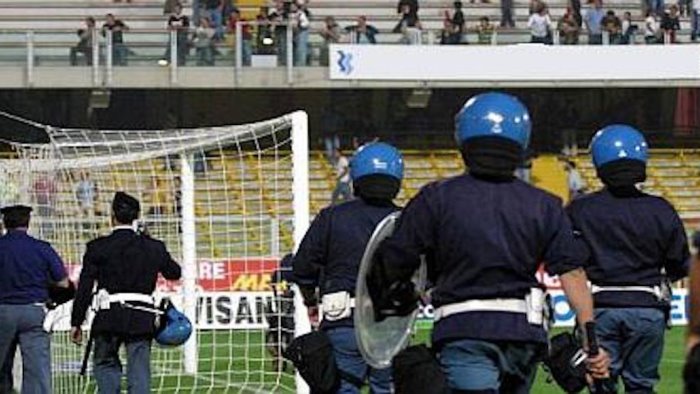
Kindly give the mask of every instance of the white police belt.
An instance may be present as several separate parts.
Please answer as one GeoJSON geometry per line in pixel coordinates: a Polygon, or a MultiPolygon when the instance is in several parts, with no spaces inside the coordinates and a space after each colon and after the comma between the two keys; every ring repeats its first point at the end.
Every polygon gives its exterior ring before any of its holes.
{"type": "Polygon", "coordinates": [[[655,296],[659,300],[664,300],[664,295],[661,286],[598,286],[591,284],[591,293],[594,294],[605,292],[643,292],[651,294],[655,296]]]}
{"type": "Polygon", "coordinates": [[[159,315],[165,313],[161,310],[154,307],[155,303],[155,300],[153,296],[147,294],[137,293],[122,293],[110,294],[104,289],[100,289],[95,296],[95,309],[98,311],[111,309],[111,304],[117,304],[130,309],[153,313],[159,315]],[[149,306],[133,305],[134,302],[151,305],[149,306]]]}
{"type": "Polygon", "coordinates": [[[323,295],[321,299],[321,317],[323,320],[334,321],[341,320],[350,317],[352,314],[352,310],[355,306],[355,299],[351,297],[349,292],[345,291],[341,291],[323,295]]]}
{"type": "Polygon", "coordinates": [[[541,289],[534,287],[524,299],[512,298],[504,298],[480,300],[469,300],[461,302],[444,305],[435,309],[434,320],[438,321],[444,318],[457,314],[472,312],[501,312],[525,314],[530,324],[541,325],[546,329],[549,317],[549,310],[546,300],[546,293],[541,289]]]}

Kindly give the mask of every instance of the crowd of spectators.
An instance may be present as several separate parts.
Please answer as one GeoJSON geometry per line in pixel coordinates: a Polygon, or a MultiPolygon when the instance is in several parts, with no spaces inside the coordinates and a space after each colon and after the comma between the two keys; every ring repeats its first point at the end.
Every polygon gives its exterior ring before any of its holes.
{"type": "MultiPolygon", "coordinates": [[[[250,66],[253,52],[277,56],[277,64],[284,65],[288,62],[287,50],[291,49],[290,57],[295,66],[309,66],[311,57],[310,38],[312,31],[312,17],[307,0],[272,0],[270,6],[262,7],[254,21],[244,18],[233,0],[194,0],[191,18],[183,14],[183,6],[176,0],[166,0],[164,9],[168,14],[167,29],[176,33],[170,36],[176,43],[169,42],[160,64],[169,65],[171,47],[177,47],[177,63],[185,66],[189,54],[194,50],[198,66],[213,66],[221,50],[232,50],[239,42],[243,65],[250,66]]],[[[580,0],[569,0],[565,13],[555,21],[550,14],[548,6],[542,0],[530,0],[530,13],[526,24],[532,43],[574,45],[579,43],[580,34],[588,34],[588,44],[625,44],[633,42],[637,34],[643,34],[645,44],[678,43],[677,32],[680,28],[680,17],[685,14],[691,18],[691,40],[695,42],[700,31],[700,0],[679,0],[677,4],[666,5],[663,0],[645,0],[645,16],[642,24],[637,25],[630,12],[624,12],[621,19],[613,10],[603,8],[602,0],[587,0],[586,10],[582,10],[580,0]]],[[[424,35],[418,0],[399,0],[396,8],[397,22],[392,32],[399,35],[401,44],[422,44],[425,37],[433,37],[442,45],[468,44],[467,33],[475,34],[477,44],[492,44],[497,29],[511,29],[516,27],[513,10],[513,0],[501,0],[501,22],[494,24],[484,15],[471,27],[467,26],[467,11],[462,1],[454,1],[449,9],[443,11],[442,30],[436,35],[424,35]]],[[[77,31],[78,41],[70,50],[70,63],[76,65],[82,60],[88,65],[92,65],[93,41],[100,34],[104,39],[111,31],[113,65],[126,66],[129,53],[124,37],[129,25],[109,13],[99,31],[94,17],[86,17],[84,27],[77,31]]],[[[364,16],[357,16],[353,25],[341,26],[333,16],[327,16],[316,31],[323,40],[320,56],[322,66],[328,63],[328,45],[336,43],[375,44],[380,31],[364,16]]]]}

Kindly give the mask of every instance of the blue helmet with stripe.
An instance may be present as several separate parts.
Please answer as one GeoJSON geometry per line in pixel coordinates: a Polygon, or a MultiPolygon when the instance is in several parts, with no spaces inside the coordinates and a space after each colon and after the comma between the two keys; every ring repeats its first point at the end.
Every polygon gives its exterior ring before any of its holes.
{"type": "Polygon", "coordinates": [[[161,320],[161,326],[157,332],[155,338],[156,342],[164,346],[178,346],[183,344],[188,340],[192,333],[193,329],[191,322],[185,315],[170,304],[165,311],[165,313],[161,320]]]}
{"type": "Polygon", "coordinates": [[[593,136],[590,147],[593,163],[597,169],[606,164],[617,160],[626,159],[634,160],[646,163],[648,158],[648,145],[642,133],[633,127],[627,125],[617,124],[604,127],[593,136]]]}
{"type": "Polygon", "coordinates": [[[352,159],[350,166],[350,177],[354,181],[364,176],[380,174],[390,176],[400,181],[403,179],[404,165],[403,158],[399,150],[391,145],[381,142],[375,142],[364,145],[358,149],[352,159]]]}
{"type": "Polygon", "coordinates": [[[460,145],[473,138],[490,136],[508,139],[516,142],[523,150],[528,147],[531,131],[531,122],[527,107],[518,99],[511,95],[495,92],[488,92],[471,97],[456,116],[455,120],[457,141],[460,145]]]}

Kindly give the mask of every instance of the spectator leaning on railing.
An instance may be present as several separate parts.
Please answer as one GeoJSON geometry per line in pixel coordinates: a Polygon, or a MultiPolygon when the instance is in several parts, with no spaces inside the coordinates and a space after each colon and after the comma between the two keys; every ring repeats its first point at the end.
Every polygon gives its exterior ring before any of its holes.
{"type": "MultiPolygon", "coordinates": [[[[189,18],[185,15],[182,14],[182,5],[178,3],[174,8],[174,13],[169,18],[167,23],[168,31],[169,33],[175,31],[177,52],[177,63],[180,67],[186,64],[186,58],[189,51],[188,38],[190,23],[189,18]]],[[[159,65],[166,66],[170,62],[172,42],[169,42],[163,59],[159,61],[159,65]]],[[[170,40],[173,37],[169,34],[170,40]]]]}
{"type": "Polygon", "coordinates": [[[193,35],[193,44],[196,49],[197,57],[197,66],[214,66],[214,40],[216,32],[211,23],[207,17],[201,17],[200,20],[199,26],[197,26],[193,35]]]}
{"type": "MultiPolygon", "coordinates": [[[[461,1],[455,1],[453,4],[453,8],[452,12],[448,11],[445,12],[445,19],[449,22],[450,26],[449,30],[450,34],[448,40],[450,44],[460,44],[462,41],[464,32],[465,20],[464,14],[462,10],[463,5],[461,1]]],[[[448,26],[443,26],[446,28],[448,26]]]]}
{"type": "Polygon", "coordinates": [[[241,39],[241,50],[242,62],[244,66],[250,66],[252,54],[252,41],[253,37],[250,24],[248,23],[247,19],[241,17],[240,10],[234,7],[229,17],[227,25],[227,29],[229,33],[235,36],[236,32],[236,27],[240,22],[241,26],[241,37],[236,37],[236,39],[241,39]]]}
{"type": "Polygon", "coordinates": [[[565,14],[562,16],[558,22],[558,29],[560,37],[560,44],[567,45],[574,45],[578,44],[579,38],[580,27],[576,20],[574,13],[571,7],[567,7],[565,14]]]}
{"type": "Polygon", "coordinates": [[[552,23],[548,11],[546,4],[541,2],[537,5],[536,12],[530,15],[528,22],[528,26],[531,32],[531,43],[551,44],[551,27],[552,23]]]}
{"type": "Polygon", "coordinates": [[[623,17],[622,24],[622,35],[621,44],[629,44],[634,42],[636,33],[638,29],[637,25],[633,23],[632,18],[630,12],[625,12],[623,17]]]}
{"type": "Polygon", "coordinates": [[[333,16],[326,16],[324,23],[324,25],[321,30],[320,34],[324,41],[323,45],[321,49],[320,59],[321,65],[326,66],[328,65],[329,57],[329,45],[340,42],[341,36],[341,32],[340,27],[335,20],[333,16]]]}
{"type": "Polygon", "coordinates": [[[374,26],[367,24],[367,20],[366,16],[359,16],[357,19],[357,24],[355,25],[346,27],[345,30],[350,34],[351,38],[351,43],[364,44],[376,44],[376,35],[378,34],[378,30],[374,26]]]}
{"type": "Polygon", "coordinates": [[[670,43],[677,43],[676,33],[680,28],[680,23],[678,11],[678,6],[674,4],[670,6],[668,11],[664,13],[661,23],[661,29],[664,34],[664,41],[667,34],[669,37],[670,43]]]}
{"type": "Polygon", "coordinates": [[[602,19],[601,23],[603,31],[607,32],[609,39],[609,44],[620,44],[622,38],[621,31],[622,33],[622,28],[620,19],[616,16],[613,10],[608,10],[606,16],[602,19]]]}
{"type": "Polygon", "coordinates": [[[102,35],[105,36],[108,30],[112,32],[112,42],[113,64],[119,66],[123,66],[127,65],[127,57],[128,51],[123,40],[123,32],[129,30],[129,27],[120,20],[115,18],[112,13],[106,15],[106,19],[102,29],[102,35]]]}
{"type": "Polygon", "coordinates": [[[421,32],[422,26],[417,13],[413,12],[410,5],[404,3],[402,10],[402,17],[401,19],[393,30],[394,33],[402,33],[403,35],[401,42],[405,44],[419,44],[421,41],[421,32]]]}
{"type": "Polygon", "coordinates": [[[479,21],[479,23],[476,28],[478,40],[478,44],[483,45],[491,45],[492,43],[495,27],[490,21],[487,16],[482,16],[479,21]]]}
{"type": "Polygon", "coordinates": [[[602,44],[602,36],[601,23],[604,16],[604,12],[602,8],[602,0],[594,0],[585,15],[584,20],[585,25],[589,33],[589,45],[598,45],[602,44]]]}
{"type": "Polygon", "coordinates": [[[77,54],[79,53],[83,55],[86,60],[87,65],[92,65],[92,50],[93,35],[96,27],[96,23],[93,17],[90,16],[85,18],[84,22],[85,24],[85,28],[79,29],[77,33],[79,40],[76,46],[70,48],[70,55],[69,53],[70,64],[74,66],[77,65],[77,54]]]}
{"type": "Polygon", "coordinates": [[[659,42],[659,37],[658,39],[659,32],[659,28],[657,19],[655,13],[651,10],[647,10],[644,23],[645,23],[644,31],[645,43],[648,44],[655,44],[659,42]]]}
{"type": "Polygon", "coordinates": [[[291,5],[292,15],[290,19],[294,33],[294,66],[307,66],[308,64],[309,35],[310,27],[310,13],[307,7],[305,0],[296,0],[296,2],[291,5]]]}

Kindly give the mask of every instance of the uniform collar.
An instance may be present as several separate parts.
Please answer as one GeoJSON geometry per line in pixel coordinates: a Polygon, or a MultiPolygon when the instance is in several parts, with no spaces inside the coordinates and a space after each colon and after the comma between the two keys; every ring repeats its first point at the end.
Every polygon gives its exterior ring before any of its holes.
{"type": "Polygon", "coordinates": [[[114,232],[122,230],[128,230],[134,232],[135,232],[134,228],[132,226],[128,225],[117,225],[119,226],[115,226],[112,228],[112,232],[114,232]]]}

